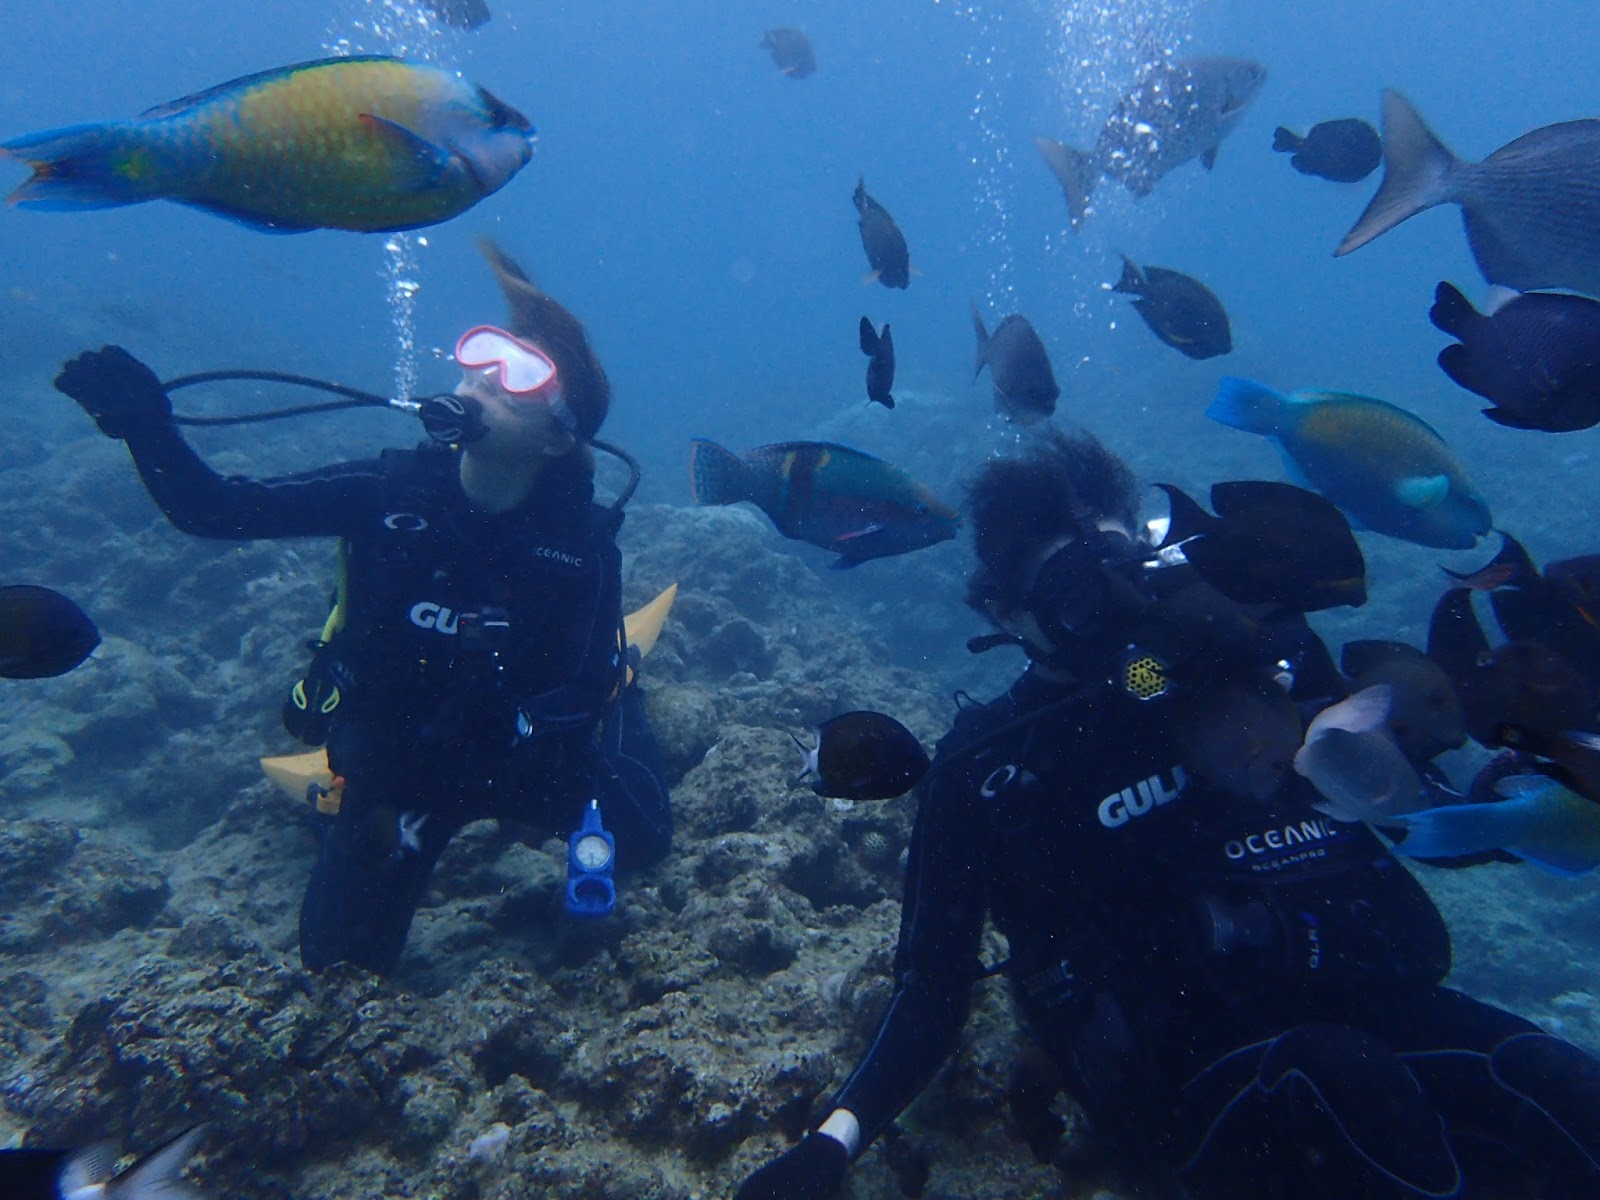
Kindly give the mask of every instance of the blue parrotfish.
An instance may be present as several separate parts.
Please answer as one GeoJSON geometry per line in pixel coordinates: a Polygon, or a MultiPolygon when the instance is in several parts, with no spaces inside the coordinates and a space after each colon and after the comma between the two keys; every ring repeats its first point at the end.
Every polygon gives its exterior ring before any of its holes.
{"type": "Polygon", "coordinates": [[[1506,798],[1485,803],[1443,806],[1397,819],[1408,830],[1398,849],[1415,858],[1447,858],[1502,850],[1559,875],[1574,876],[1586,874],[1600,866],[1600,806],[1544,775],[1519,775],[1500,780],[1498,790],[1506,798]]]}
{"type": "Polygon", "coordinates": [[[452,218],[504,186],[531,159],[534,131],[527,119],[482,88],[436,68],[382,55],[318,60],[250,75],[150,109],[134,120],[60,128],[0,143],[0,154],[27,163],[35,173],[9,196],[12,204],[41,210],[78,211],[166,199],[204,209],[260,230],[285,233],[322,228],[375,232],[423,227],[452,218]]]}
{"type": "Polygon", "coordinates": [[[1207,414],[1217,422],[1267,437],[1277,444],[1290,475],[1338,505],[1361,527],[1426,546],[1453,549],[1469,548],[1493,526],[1490,509],[1440,435],[1414,414],[1381,400],[1339,392],[1301,391],[1287,395],[1243,378],[1225,377],[1207,414]]]}
{"type": "Polygon", "coordinates": [[[762,446],[739,456],[709,440],[695,439],[691,455],[692,492],[696,505],[723,505],[749,500],[767,515],[781,534],[841,555],[831,566],[846,569],[871,559],[902,554],[954,538],[961,524],[960,515],[924,486],[890,463],[841,445],[818,442],[791,442],[762,446]]]}

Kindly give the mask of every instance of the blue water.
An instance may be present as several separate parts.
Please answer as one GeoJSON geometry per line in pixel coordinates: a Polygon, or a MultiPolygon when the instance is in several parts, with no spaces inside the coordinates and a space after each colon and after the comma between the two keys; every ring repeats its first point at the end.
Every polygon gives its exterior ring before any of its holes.
{"type": "MultiPolygon", "coordinates": [[[[477,34],[427,28],[406,3],[85,0],[9,6],[0,43],[0,139],[57,125],[117,118],[246,73],[345,51],[405,51],[460,71],[529,116],[540,131],[536,159],[505,189],[454,221],[399,239],[334,232],[272,237],[169,203],[74,215],[0,210],[0,380],[12,437],[0,440],[0,466],[18,466],[94,435],[84,416],[49,387],[60,362],[83,348],[119,341],[167,376],[222,367],[275,367],[375,389],[446,390],[457,378],[446,353],[463,328],[502,317],[501,300],[473,242],[492,236],[586,322],[616,390],[604,436],[635,451],[646,469],[640,500],[687,504],[687,440],[705,435],[738,449],[781,439],[829,437],[890,457],[955,501],[975,465],[1017,441],[993,413],[988,377],[973,383],[972,301],[992,324],[1012,310],[1028,314],[1048,346],[1063,390],[1058,419],[1088,425],[1148,478],[1200,489],[1219,478],[1282,476],[1269,445],[1203,417],[1220,375],[1370,393],[1416,411],[1449,439],[1495,510],[1541,561],[1597,550],[1596,432],[1551,436],[1494,427],[1433,363],[1445,340],[1426,319],[1435,283],[1451,278],[1479,301],[1484,291],[1453,207],[1425,213],[1344,260],[1331,255],[1376,184],[1336,185],[1299,175],[1270,150],[1272,128],[1355,114],[1376,121],[1379,89],[1398,86],[1458,155],[1476,160],[1534,126],[1600,113],[1600,7],[1583,0],[1415,0],[1286,5],[1280,0],[984,0],[813,0],[779,4],[490,2],[496,18],[477,34]],[[1249,55],[1268,66],[1270,79],[1208,173],[1189,163],[1142,201],[1105,182],[1082,234],[1071,234],[1059,189],[1031,145],[1041,133],[1086,149],[1139,63],[1155,51],[1249,55]],[[1122,253],[1199,276],[1223,299],[1233,319],[1234,354],[1194,364],[1159,344],[1110,284],[1122,253]],[[868,285],[850,197],[858,176],[900,222],[919,273],[905,293],[868,285]],[[863,313],[894,326],[902,404],[893,414],[865,404],[855,326],[863,313]],[[782,77],[758,43],[764,25],[801,24],[817,47],[818,73],[800,82],[782,77]]],[[[1004,677],[1018,662],[967,663],[959,644],[978,624],[958,603],[969,552],[964,541],[827,579],[880,628],[898,661],[939,670],[952,684],[1004,677]]],[[[415,441],[416,427],[391,414],[345,414],[251,430],[198,433],[196,443],[237,471],[281,472],[415,441]]],[[[1374,587],[1367,610],[1317,618],[1333,643],[1356,634],[1421,640],[1443,562],[1459,567],[1483,560],[1364,536],[1374,587]]],[[[181,395],[185,412],[304,400],[303,394],[250,390],[181,395]]],[[[26,171],[0,162],[0,188],[14,187],[26,171]]],[[[820,568],[828,556],[787,545],[820,568]]]]}

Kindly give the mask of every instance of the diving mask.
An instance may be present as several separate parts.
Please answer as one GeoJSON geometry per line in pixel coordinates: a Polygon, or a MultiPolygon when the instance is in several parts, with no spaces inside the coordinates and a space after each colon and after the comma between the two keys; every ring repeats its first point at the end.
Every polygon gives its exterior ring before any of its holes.
{"type": "Polygon", "coordinates": [[[480,370],[490,375],[504,392],[516,399],[537,401],[546,405],[562,428],[571,434],[577,435],[577,419],[561,394],[555,363],[549,356],[537,347],[497,327],[484,325],[469,329],[458,341],[454,354],[457,362],[468,371],[480,370]]]}
{"type": "Polygon", "coordinates": [[[1131,539],[1116,531],[1101,531],[1084,538],[1074,539],[1057,550],[1040,566],[1026,603],[1045,635],[1059,650],[1112,638],[1142,613],[1146,598],[1136,582],[1142,573],[1143,557],[1131,539]]]}

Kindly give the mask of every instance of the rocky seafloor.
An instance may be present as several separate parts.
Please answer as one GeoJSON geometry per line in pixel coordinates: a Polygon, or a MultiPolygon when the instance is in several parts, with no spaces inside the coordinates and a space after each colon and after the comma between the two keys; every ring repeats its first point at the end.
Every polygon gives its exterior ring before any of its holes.
{"type": "MultiPolygon", "coordinates": [[[[382,981],[352,968],[312,976],[299,968],[295,920],[314,845],[307,812],[258,776],[257,755],[292,751],[276,715],[326,601],[333,555],[325,544],[198,542],[171,531],[149,505],[115,445],[78,443],[7,473],[6,561],[74,592],[107,636],[92,662],[62,679],[9,684],[0,766],[0,1141],[76,1145],[108,1138],[137,1151],[200,1119],[213,1125],[192,1177],[205,1194],[233,1199],[413,1197],[466,1200],[531,1196],[683,1199],[730,1196],[740,1178],[802,1131],[862,1051],[886,996],[911,801],[841,806],[794,785],[798,757],[790,737],[847,708],[875,706],[898,716],[931,747],[952,715],[949,672],[914,669],[918,635],[949,642],[952,605],[929,605],[902,564],[879,564],[885,601],[869,610],[839,602],[838,577],[749,512],[635,505],[623,532],[630,605],[676,579],[681,596],[645,674],[651,714],[673,768],[678,840],[669,861],[624,885],[616,917],[578,922],[560,912],[565,846],[526,844],[489,821],[467,828],[441,862],[397,978],[382,981]]],[[[1021,1044],[1002,984],[983,983],[960,1052],[899,1127],[852,1172],[848,1195],[1010,1198],[1115,1196],[1117,1180],[1057,1176],[1008,1127],[1003,1084],[1021,1044]]],[[[1593,886],[1501,867],[1426,875],[1457,931],[1458,982],[1593,1047],[1600,1044],[1592,965],[1600,905],[1593,886]]]]}

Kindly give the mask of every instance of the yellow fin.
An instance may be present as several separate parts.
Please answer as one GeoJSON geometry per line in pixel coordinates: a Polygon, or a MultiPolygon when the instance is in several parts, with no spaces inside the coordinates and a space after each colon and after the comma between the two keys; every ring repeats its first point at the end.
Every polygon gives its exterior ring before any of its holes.
{"type": "Polygon", "coordinates": [[[675,581],[655,597],[652,601],[624,618],[626,639],[629,646],[637,647],[641,658],[648,655],[654,647],[675,600],[678,585],[675,581]]]}
{"type": "Polygon", "coordinates": [[[331,787],[333,777],[329,766],[325,749],[318,749],[299,754],[273,757],[263,757],[259,760],[264,774],[295,802],[305,803],[308,785],[316,783],[325,788],[331,787]]]}

